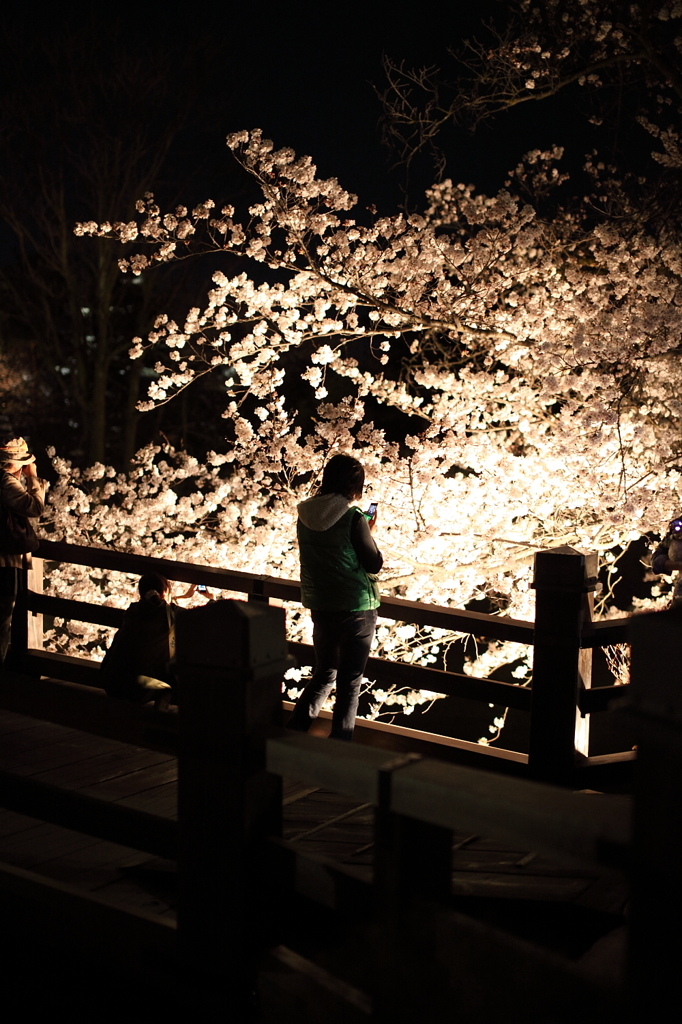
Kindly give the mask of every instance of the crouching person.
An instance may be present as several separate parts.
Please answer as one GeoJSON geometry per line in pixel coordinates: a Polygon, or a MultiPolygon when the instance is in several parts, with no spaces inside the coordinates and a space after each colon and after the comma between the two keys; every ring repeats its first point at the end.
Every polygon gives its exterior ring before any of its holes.
{"type": "Polygon", "coordinates": [[[167,580],[159,574],[151,573],[141,577],[138,587],[139,600],[131,604],[124,614],[123,622],[105,656],[100,669],[101,684],[109,696],[139,704],[154,701],[157,708],[167,708],[174,698],[174,677],[171,663],[175,653],[175,620],[178,607],[169,602],[170,586],[167,580]]]}

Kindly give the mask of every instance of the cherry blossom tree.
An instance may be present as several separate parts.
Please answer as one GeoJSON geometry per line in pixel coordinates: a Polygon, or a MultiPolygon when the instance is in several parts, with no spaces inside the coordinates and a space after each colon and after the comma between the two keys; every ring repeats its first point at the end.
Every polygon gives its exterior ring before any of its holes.
{"type": "MultiPolygon", "coordinates": [[[[146,343],[136,338],[130,355],[137,358],[147,344],[164,352],[146,407],[163,402],[215,367],[229,368],[225,416],[234,432],[227,459],[260,488],[294,496],[333,447],[361,451],[377,486],[386,471],[396,507],[410,515],[410,542],[400,544],[399,581],[415,597],[463,560],[460,551],[476,533],[487,545],[497,533],[510,536],[510,548],[570,541],[606,550],[635,529],[655,529],[677,503],[677,352],[681,325],[679,245],[654,237],[628,219],[624,193],[620,218],[594,217],[595,203],[611,199],[613,182],[594,165],[595,195],[580,210],[561,210],[548,221],[509,188],[490,198],[448,180],[430,189],[422,215],[375,218],[367,225],[347,216],[357,202],[333,180],[318,181],[311,160],[280,150],[254,132],[230,136],[229,144],[263,190],[263,202],[251,207],[248,223],[237,223],[231,207],[214,217],[210,200],[193,211],[162,214],[149,194],[139,205],[140,220],[123,225],[79,225],[78,232],[151,242],[150,251],[121,262],[137,274],[154,262],[177,258],[198,233],[202,245],[287,274],[287,282],[257,284],[245,272],[230,279],[217,271],[205,307],[192,309],[181,326],[161,315],[146,343]],[[288,351],[309,347],[311,364],[303,375],[323,403],[330,373],[345,378],[353,393],[337,405],[320,405],[320,422],[304,437],[281,394],[288,351]],[[402,445],[387,442],[381,430],[365,420],[362,402],[369,397],[402,410],[415,426],[402,445]],[[405,380],[395,374],[390,351],[399,342],[423,353],[422,365],[405,380]],[[360,338],[375,355],[375,372],[363,371],[347,349],[360,338]],[[435,334],[448,340],[446,365],[428,361],[428,342],[435,334]],[[420,546],[437,533],[440,558],[421,559],[420,546]]],[[[530,154],[516,170],[512,181],[541,191],[561,180],[557,151],[530,154]]],[[[497,557],[477,542],[469,553],[484,576],[497,557]]]]}
{"type": "MultiPolygon", "coordinates": [[[[131,359],[153,349],[157,374],[142,409],[169,402],[202,375],[218,372],[225,381],[226,451],[209,453],[204,466],[178,452],[151,447],[138,454],[136,468],[127,476],[98,465],[79,473],[57,460],[60,482],[53,492],[51,529],[57,537],[295,578],[295,508],[312,490],[330,453],[355,454],[366,465],[368,486],[381,500],[382,589],[405,598],[457,606],[485,597],[499,610],[526,619],[533,615],[531,572],[534,550],[564,544],[599,551],[614,569],[615,550],[648,533],[656,533],[679,508],[681,395],[682,257],[675,224],[657,225],[643,215],[636,188],[595,155],[587,159],[590,193],[562,202],[562,150],[532,151],[511,172],[504,188],[491,197],[445,178],[428,190],[420,213],[383,216],[364,208],[334,179],[319,179],[312,159],[276,147],[257,130],[230,135],[228,145],[261,194],[245,215],[209,201],[164,212],[149,192],[137,204],[137,216],[126,222],[82,222],[75,233],[140,246],[119,263],[125,273],[149,274],[154,266],[208,251],[242,263],[241,274],[214,273],[206,299],[179,323],[160,313],[149,337],[132,339],[131,359]],[[318,404],[313,418],[302,417],[286,374],[304,380],[318,404]],[[405,428],[397,441],[381,419],[383,410],[396,409],[405,428]]],[[[642,62],[631,35],[597,20],[599,3],[586,2],[582,66],[612,68],[621,61],[642,62]]],[[[397,625],[379,631],[379,653],[428,664],[444,658],[457,635],[397,625]]],[[[520,645],[491,644],[468,665],[477,674],[513,661],[520,683],[529,676],[520,645]]],[[[655,166],[677,169],[682,162],[675,130],[648,121],[655,166]]],[[[537,42],[523,89],[561,88],[556,70],[543,77],[546,50],[537,42]]],[[[432,697],[377,692],[374,714],[392,699],[407,708],[432,697]]],[[[123,582],[97,581],[111,601],[123,601],[123,582]]],[[[291,634],[306,637],[306,622],[292,609],[291,634]]],[[[83,575],[70,568],[60,587],[82,587],[83,575]]],[[[579,54],[566,56],[566,78],[576,73],[579,54]]],[[[98,636],[83,633],[82,641],[96,649],[98,636]]],[[[666,4],[668,18],[679,18],[678,5],[666,4]]],[[[490,729],[496,737],[505,722],[502,717],[490,729]]]]}
{"type": "MultiPolygon", "coordinates": [[[[65,483],[53,499],[55,529],[68,540],[90,537],[139,551],[182,551],[182,556],[291,577],[298,572],[294,542],[295,505],[313,486],[330,452],[354,452],[367,467],[369,487],[383,498],[382,546],[387,556],[383,589],[410,598],[460,606],[485,595],[510,614],[531,616],[530,566],[535,549],[566,543],[604,552],[662,524],[678,507],[679,338],[682,321],[679,247],[622,222],[588,216],[587,210],[561,211],[549,221],[509,188],[490,198],[447,181],[430,189],[423,214],[357,220],[349,215],[357,203],[335,180],[318,180],[312,161],[275,148],[256,131],[231,136],[228,143],[262,189],[263,201],[251,207],[248,222],[238,222],[231,207],[216,215],[212,203],[163,214],[149,194],[138,205],[139,219],[125,224],[80,224],[77,232],[150,243],[148,249],[121,264],[139,275],[155,262],[180,258],[196,244],[287,275],[286,280],[257,283],[245,272],[229,279],[217,271],[205,306],[192,309],[181,326],[161,315],[147,341],[135,338],[131,356],[153,345],[160,357],[146,407],[168,401],[201,374],[228,367],[225,419],[232,435],[225,454],[210,454],[205,468],[182,457],[179,470],[148,448],[133,475],[117,477],[101,465],[65,483]],[[282,393],[288,353],[306,346],[311,354],[304,377],[320,402],[316,421],[304,432],[282,393]],[[367,421],[367,400],[399,408],[411,426],[401,443],[388,440],[381,425],[367,421]],[[420,367],[401,380],[390,357],[398,343],[423,352],[420,367]],[[362,370],[348,349],[360,341],[375,355],[375,372],[362,370]],[[352,393],[339,402],[325,402],[331,375],[344,379],[352,393]],[[428,341],[435,336],[448,341],[448,359],[428,361],[428,341]],[[177,499],[177,472],[193,479],[192,495],[177,499]]],[[[514,173],[512,183],[543,192],[561,179],[555,152],[530,154],[514,173]]],[[[416,639],[419,659],[435,658],[439,644],[416,639]]],[[[595,195],[600,195],[601,171],[595,166],[595,195]]],[[[389,656],[396,636],[382,637],[389,656]]]]}

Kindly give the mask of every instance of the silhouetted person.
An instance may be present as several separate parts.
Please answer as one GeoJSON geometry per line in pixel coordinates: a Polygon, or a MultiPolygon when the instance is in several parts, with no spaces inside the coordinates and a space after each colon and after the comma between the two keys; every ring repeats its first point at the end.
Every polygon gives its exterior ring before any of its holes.
{"type": "Polygon", "coordinates": [[[8,441],[0,447],[0,666],[4,663],[10,642],[12,616],[18,590],[22,582],[22,570],[30,567],[31,552],[37,549],[39,541],[29,520],[39,518],[44,509],[45,483],[36,476],[35,457],[29,453],[26,442],[22,437],[8,441]]]}
{"type": "Polygon", "coordinates": [[[105,656],[100,669],[101,684],[109,696],[142,704],[154,699],[158,706],[167,706],[173,695],[174,677],[171,662],[175,653],[175,619],[178,608],[167,600],[170,595],[170,583],[156,572],[142,575],[138,585],[140,599],[130,605],[124,614],[123,622],[105,656]]]}

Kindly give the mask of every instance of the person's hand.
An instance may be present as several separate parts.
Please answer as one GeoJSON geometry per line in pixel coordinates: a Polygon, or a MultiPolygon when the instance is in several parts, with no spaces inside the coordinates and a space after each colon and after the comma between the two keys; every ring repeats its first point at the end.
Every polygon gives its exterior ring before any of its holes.
{"type": "Polygon", "coordinates": [[[34,462],[26,464],[22,465],[22,472],[26,477],[31,478],[37,478],[36,466],[34,462]]]}

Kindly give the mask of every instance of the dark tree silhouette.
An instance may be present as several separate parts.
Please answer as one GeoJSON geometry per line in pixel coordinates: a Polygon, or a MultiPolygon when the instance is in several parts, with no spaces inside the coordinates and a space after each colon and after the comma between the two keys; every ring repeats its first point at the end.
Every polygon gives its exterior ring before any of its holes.
{"type": "Polygon", "coordinates": [[[18,29],[0,43],[3,86],[0,102],[0,213],[7,230],[1,280],[4,342],[11,359],[20,345],[24,365],[30,368],[41,403],[70,424],[76,446],[89,463],[111,459],[124,464],[135,450],[139,379],[144,367],[126,358],[132,335],[148,330],[156,310],[168,302],[171,283],[165,270],[135,280],[121,275],[118,264],[121,253],[103,239],[86,246],[73,235],[73,225],[84,213],[104,221],[134,214],[134,202],[162,178],[169,152],[193,102],[192,76],[172,51],[152,43],[143,50],[127,48],[123,33],[102,33],[93,22],[76,29],[66,27],[35,37],[18,29]]]}

